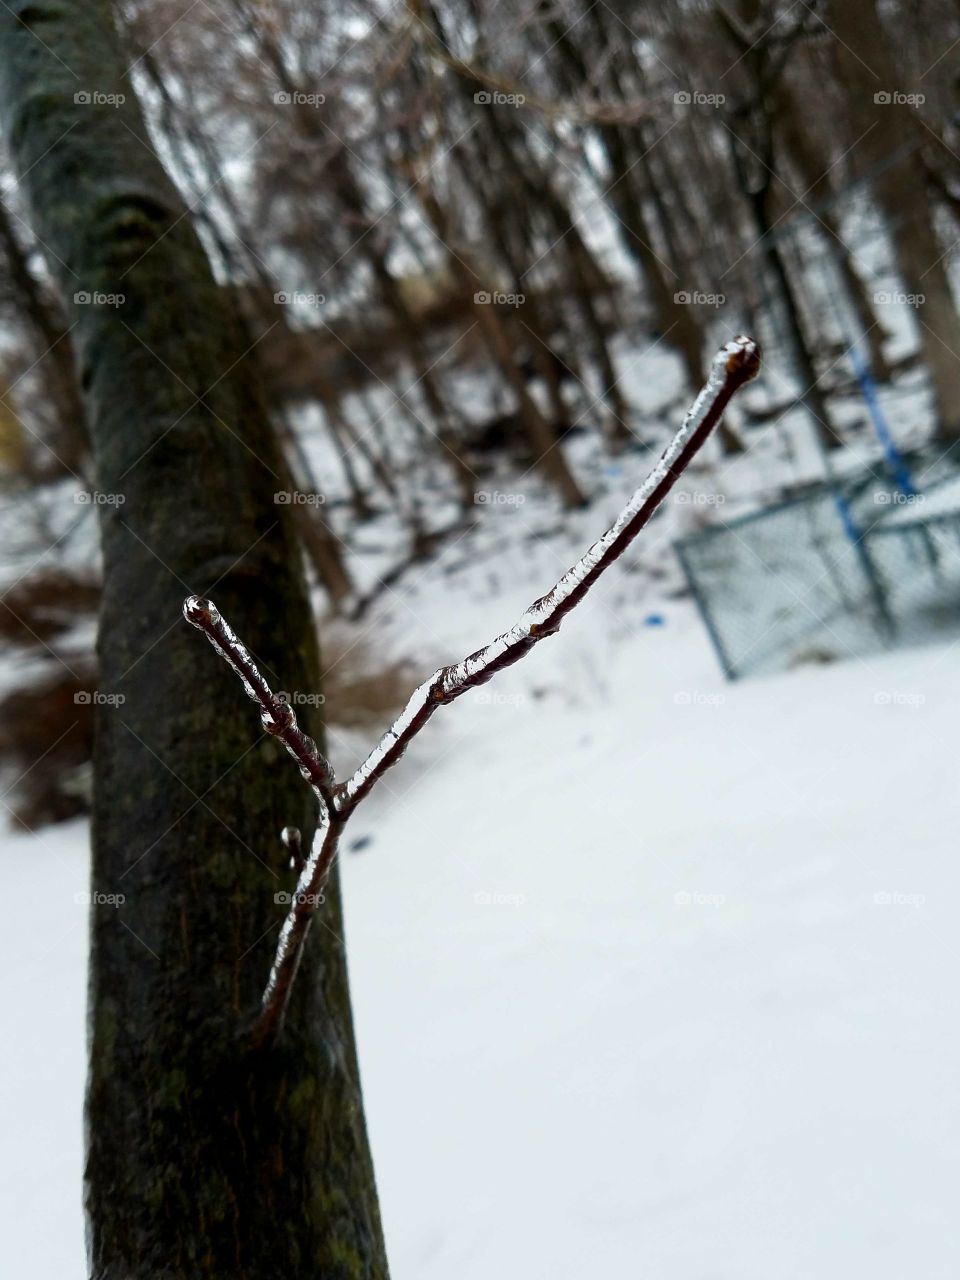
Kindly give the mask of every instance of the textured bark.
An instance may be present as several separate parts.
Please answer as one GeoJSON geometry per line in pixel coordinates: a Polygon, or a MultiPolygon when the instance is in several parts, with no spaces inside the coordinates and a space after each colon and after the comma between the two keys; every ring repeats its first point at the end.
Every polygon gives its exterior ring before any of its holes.
{"type": "Polygon", "coordinates": [[[105,0],[31,0],[0,9],[0,106],[39,234],[66,300],[79,290],[125,294],[122,306],[76,306],[74,334],[100,492],[124,495],[124,505],[101,507],[104,585],[99,646],[101,690],[125,696],[122,707],[99,706],[95,768],[93,890],[126,897],[122,906],[93,906],[86,1186],[91,1275],[97,1280],[378,1278],[387,1272],[360,1096],[336,892],[310,945],[282,1042],[270,1053],[253,1053],[248,1038],[285,908],[274,897],[294,885],[277,833],[288,822],[313,832],[309,792],[273,742],[259,737],[247,703],[179,615],[184,594],[214,589],[272,679],[285,689],[316,690],[318,662],[289,509],[273,504],[283,467],[240,338],[179,198],[152,153],[105,0]],[[122,106],[74,103],[77,91],[127,95],[122,106]]]}
{"type": "Polygon", "coordinates": [[[805,330],[799,300],[776,235],[771,205],[777,189],[776,176],[777,160],[774,148],[772,87],[779,75],[766,29],[757,39],[756,34],[762,11],[758,0],[742,0],[738,6],[740,26],[720,9],[716,15],[719,29],[733,39],[734,47],[741,51],[738,60],[745,86],[736,105],[727,112],[726,129],[732,167],[749,210],[756,235],[754,246],[762,256],[779,302],[783,325],[783,335],[799,384],[799,403],[806,409],[822,448],[827,451],[843,444],[821,387],[810,338],[805,330]]]}

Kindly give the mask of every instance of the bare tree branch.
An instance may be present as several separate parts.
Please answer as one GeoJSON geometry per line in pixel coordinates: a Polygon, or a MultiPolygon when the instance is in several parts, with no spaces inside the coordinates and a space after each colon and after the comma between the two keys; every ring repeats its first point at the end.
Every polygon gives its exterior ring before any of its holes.
{"type": "Polygon", "coordinates": [[[217,652],[237,673],[246,692],[261,707],[261,722],[265,731],[279,738],[297,762],[304,777],[311,785],[321,805],[321,812],[329,812],[333,803],[334,774],[331,765],[319,752],[315,742],[300,729],[292,705],[275,696],[246,648],[222,617],[213,602],[192,595],[184,603],[183,610],[186,620],[205,633],[217,652]]]}
{"type": "Polygon", "coordinates": [[[624,102],[574,101],[548,101],[532,93],[528,85],[457,57],[442,42],[435,32],[410,5],[411,25],[419,42],[436,61],[454,71],[460,76],[496,93],[502,94],[528,109],[537,111],[548,118],[588,125],[610,123],[633,124],[645,119],[652,119],[655,114],[654,103],[648,98],[624,102]]]}
{"type": "Polygon", "coordinates": [[[340,836],[349,817],[385,772],[397,762],[436,709],[491,679],[496,673],[518,661],[538,641],[557,632],[563,620],[607,568],[619,558],[650,519],[721,418],[733,394],[760,371],[760,348],[752,338],[740,336],[728,343],[715,355],[708,381],[652,472],[631,498],[611,527],[553,587],[527,609],[513,628],[459,662],[441,668],[415,690],[401,714],[346,783],[335,785],[333,769],[299,727],[292,707],[275,696],[250,655],[211,602],[192,596],[183,604],[186,619],[206,634],[217,651],[238,673],[249,696],[260,705],[263,727],[284,742],[320,801],[320,820],[310,855],[302,866],[291,907],[283,926],[264,996],[256,1034],[259,1040],[267,1041],[279,1032],[314,910],[322,903],[324,886],[337,853],[340,836]]]}

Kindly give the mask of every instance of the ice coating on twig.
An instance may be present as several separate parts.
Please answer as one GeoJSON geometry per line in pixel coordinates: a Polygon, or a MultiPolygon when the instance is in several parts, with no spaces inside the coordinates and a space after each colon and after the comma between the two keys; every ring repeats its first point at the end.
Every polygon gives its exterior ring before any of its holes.
{"type": "Polygon", "coordinates": [[[279,738],[299,765],[302,776],[311,784],[323,809],[329,808],[332,802],[335,778],[329,762],[318,752],[315,742],[300,729],[293,707],[276,696],[260,672],[249,651],[222,616],[212,601],[193,595],[184,600],[183,611],[185,619],[204,633],[217,652],[237,674],[246,693],[261,708],[261,723],[264,730],[279,738]]]}
{"type": "Polygon", "coordinates": [[[357,796],[375,776],[395,762],[390,756],[396,750],[401,755],[418,719],[428,717],[436,700],[436,689],[445,669],[441,669],[418,687],[411,696],[402,712],[351,777],[336,790],[334,801],[337,812],[343,812],[355,802],[357,796]]]}
{"type": "Polygon", "coordinates": [[[347,812],[375,782],[379,776],[402,756],[410,740],[437,707],[487,680],[499,670],[519,659],[534,642],[556,631],[563,618],[598,577],[622,553],[659,506],[688,462],[716,425],[729,398],[738,387],[756,375],[760,364],[759,345],[751,338],[740,336],[725,344],[716,354],[706,383],[653,470],[629,500],[614,523],[560,579],[551,591],[533,603],[510,630],[459,662],[440,669],[416,689],[399,717],[356,771],[334,794],[338,812],[347,812]]]}
{"type": "MultiPolygon", "coordinates": [[[[593,580],[616,556],[611,554],[630,525],[641,515],[662,486],[679,475],[674,470],[698,432],[704,425],[731,380],[731,361],[759,359],[758,346],[751,338],[738,337],[722,347],[713,360],[708,380],[653,470],[636,490],[613,524],[561,578],[550,592],[532,604],[513,627],[484,648],[442,671],[444,694],[453,694],[461,686],[471,684],[484,669],[511,648],[550,629],[555,617],[557,626],[563,614],[562,607],[585,582],[593,580]]],[[[648,513],[647,520],[665,495],[665,491],[648,513]]]]}
{"type": "Polygon", "coordinates": [[[261,689],[256,688],[248,678],[247,671],[259,672],[247,649],[225,621],[212,601],[193,595],[184,600],[183,611],[186,620],[203,632],[218,653],[239,676],[244,690],[250,698],[262,705],[263,701],[262,691],[267,689],[266,683],[261,680],[261,689]]]}
{"type": "Polygon", "coordinates": [[[283,1014],[296,973],[313,913],[320,900],[336,858],[343,823],[327,815],[321,817],[314,839],[310,855],[300,870],[292,903],[283,923],[261,1004],[263,1011],[257,1037],[262,1040],[272,1033],[283,1014]]]}
{"type": "MultiPolygon", "coordinates": [[[[742,336],[727,343],[714,358],[706,384],[650,475],[632,496],[613,524],[547,594],[532,603],[512,628],[461,661],[439,669],[415,690],[398,718],[346,783],[335,787],[332,768],[298,727],[293,708],[275,696],[246,649],[211,602],[192,595],[183,605],[186,619],[205,633],[217,651],[239,675],[248,695],[260,706],[265,728],[283,741],[321,801],[320,820],[309,855],[299,870],[297,889],[283,925],[264,995],[256,1037],[262,1044],[277,1034],[282,1021],[311,921],[336,858],[340,835],[352,812],[386,770],[396,763],[435,710],[519,659],[538,641],[556,632],[567,613],[580,601],[602,572],[620,556],[646,524],[718,422],[733,393],[760,370],[760,352],[756,341],[742,336]]],[[[299,852],[299,833],[288,827],[282,836],[287,847],[299,852]]]]}

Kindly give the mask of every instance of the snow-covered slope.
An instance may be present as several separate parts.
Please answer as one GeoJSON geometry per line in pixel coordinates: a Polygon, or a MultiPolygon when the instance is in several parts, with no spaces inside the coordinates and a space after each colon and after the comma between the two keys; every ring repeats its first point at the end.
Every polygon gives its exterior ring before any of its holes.
{"type": "MultiPolygon", "coordinates": [[[[348,941],[369,1121],[395,1280],[578,1280],[599,1274],[685,1280],[953,1278],[960,1263],[953,1225],[960,1146],[960,1054],[956,760],[960,668],[954,648],[925,649],[729,686],[722,683],[690,605],[661,600],[662,625],[645,626],[637,580],[618,575],[519,667],[440,714],[358,816],[350,834],[373,839],[344,860],[348,941]]],[[[0,1273],[48,1280],[83,1277],[80,1210],[83,1011],[85,832],[80,824],[33,839],[9,836],[0,852],[3,986],[0,1117],[7,1155],[0,1185],[0,1273]]],[[[477,573],[436,590],[429,573],[392,600],[396,623],[441,658],[455,656],[511,622],[531,596],[529,584],[495,584],[479,599],[477,573]]],[[[357,751],[335,734],[334,755],[357,751]]]]}

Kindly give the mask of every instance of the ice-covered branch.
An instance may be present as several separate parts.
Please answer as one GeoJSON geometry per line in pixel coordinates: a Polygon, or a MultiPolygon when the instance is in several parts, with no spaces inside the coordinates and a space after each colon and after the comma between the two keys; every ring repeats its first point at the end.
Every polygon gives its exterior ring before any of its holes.
{"type": "Polygon", "coordinates": [[[258,1043],[268,1042],[277,1032],[282,1022],[314,912],[324,902],[324,890],[338,851],[339,841],[346,819],[335,815],[322,818],[317,830],[310,855],[301,869],[288,913],[284,921],[262,1001],[261,1012],[254,1035],[258,1043]]]}
{"type": "Polygon", "coordinates": [[[756,375],[760,367],[760,348],[752,338],[740,336],[727,343],[715,356],[707,382],[653,471],[635,492],[612,526],[558,582],[552,590],[532,604],[513,628],[462,661],[442,668],[415,690],[403,712],[355,773],[335,790],[334,801],[338,813],[347,815],[387,770],[400,759],[409,744],[437,708],[489,680],[497,672],[519,660],[535,643],[558,630],[562,621],[606,569],[622,554],[655,512],[720,419],[733,393],[756,375]]]}
{"type": "Polygon", "coordinates": [[[610,527],[548,593],[534,602],[510,630],[459,662],[441,668],[415,690],[401,714],[353,775],[343,784],[335,785],[332,768],[298,727],[292,708],[274,696],[249,654],[211,602],[191,596],[183,605],[186,618],[206,634],[217,650],[238,673],[249,696],[260,704],[264,727],[283,740],[321,801],[320,822],[310,854],[300,869],[297,888],[283,926],[264,996],[257,1034],[261,1041],[269,1040],[280,1028],[313,914],[323,900],[324,888],[335,860],[342,830],[355,808],[387,770],[397,762],[437,708],[491,679],[496,673],[519,660],[538,641],[557,632],[563,620],[607,568],[619,558],[645,526],[721,418],[733,394],[760,371],[760,350],[754,339],[740,336],[727,343],[714,357],[708,381],[655,467],[610,527]]]}
{"type": "Polygon", "coordinates": [[[314,741],[300,729],[292,706],[275,695],[262,675],[249,652],[221,615],[212,601],[196,596],[189,596],[183,604],[184,618],[207,636],[214,648],[237,673],[246,692],[261,708],[261,723],[265,731],[281,740],[299,765],[302,776],[311,784],[324,812],[329,811],[333,801],[334,774],[329,762],[320,754],[314,741]]]}

